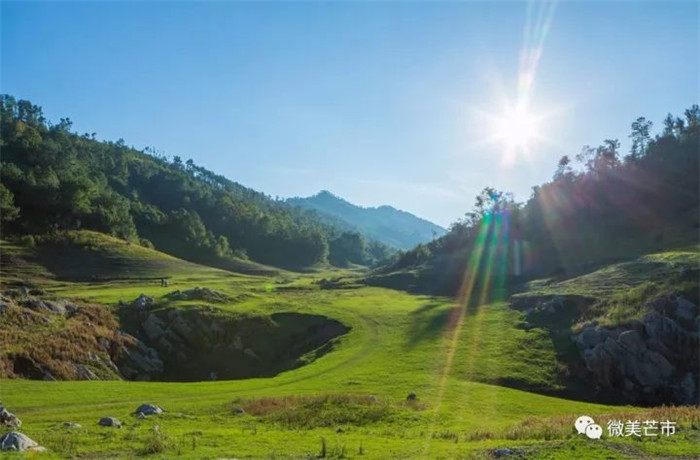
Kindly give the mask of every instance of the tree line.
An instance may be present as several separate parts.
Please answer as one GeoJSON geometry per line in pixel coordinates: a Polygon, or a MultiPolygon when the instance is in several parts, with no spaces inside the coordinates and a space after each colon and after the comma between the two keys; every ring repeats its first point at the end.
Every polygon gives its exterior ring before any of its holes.
{"type": "MultiPolygon", "coordinates": [[[[700,146],[698,141],[700,128],[700,108],[694,104],[679,117],[670,114],[663,120],[663,127],[658,134],[652,135],[653,123],[640,116],[631,125],[631,149],[626,155],[621,152],[619,139],[607,139],[598,147],[584,146],[578,154],[561,156],[551,181],[533,188],[531,197],[524,203],[516,203],[511,194],[488,187],[477,197],[474,208],[451,226],[447,235],[398,255],[378,273],[387,273],[412,267],[422,267],[424,276],[438,280],[449,291],[455,291],[467,267],[470,254],[480,250],[506,268],[509,277],[547,276],[574,272],[583,267],[649,252],[697,244],[700,218],[699,208],[700,146]]],[[[484,255],[481,268],[486,264],[484,255]]]]}
{"type": "Polygon", "coordinates": [[[358,264],[369,265],[389,256],[390,250],[358,233],[334,227],[323,221],[316,213],[296,208],[225,178],[178,156],[169,159],[150,148],[139,150],[127,146],[124,141],[97,141],[94,134],[73,133],[71,120],[64,118],[57,123],[47,121],[40,106],[4,94],[0,99],[0,147],[2,151],[0,178],[0,213],[3,237],[40,234],[75,229],[96,230],[197,262],[222,265],[230,258],[248,258],[258,262],[286,268],[299,268],[329,261],[337,265],[358,264]]]}

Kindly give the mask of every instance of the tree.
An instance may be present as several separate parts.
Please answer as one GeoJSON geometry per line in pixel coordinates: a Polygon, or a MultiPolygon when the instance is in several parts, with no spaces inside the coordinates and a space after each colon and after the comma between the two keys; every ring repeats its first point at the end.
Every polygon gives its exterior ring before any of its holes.
{"type": "Polygon", "coordinates": [[[651,139],[650,133],[653,123],[644,117],[640,117],[631,124],[632,131],[629,137],[632,139],[632,143],[629,158],[634,160],[642,157],[645,153],[651,139]]]}
{"type": "Polygon", "coordinates": [[[19,208],[14,205],[14,197],[11,191],[7,189],[4,185],[0,184],[0,219],[3,221],[8,222],[13,220],[17,218],[19,214],[19,208]]]}
{"type": "Polygon", "coordinates": [[[602,145],[596,148],[592,166],[590,169],[595,172],[600,173],[613,168],[620,164],[619,155],[620,142],[616,139],[606,139],[602,145]]]}
{"type": "Polygon", "coordinates": [[[560,158],[554,177],[555,180],[562,177],[566,174],[571,172],[571,168],[570,165],[571,161],[569,156],[565,155],[560,158]]]}

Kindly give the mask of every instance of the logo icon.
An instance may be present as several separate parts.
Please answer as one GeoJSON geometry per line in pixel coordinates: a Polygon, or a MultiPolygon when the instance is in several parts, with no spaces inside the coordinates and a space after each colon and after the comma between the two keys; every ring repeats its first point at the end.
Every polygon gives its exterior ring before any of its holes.
{"type": "Polygon", "coordinates": [[[585,434],[588,438],[593,439],[600,439],[602,436],[602,427],[596,424],[594,420],[590,417],[585,415],[579,417],[574,424],[578,434],[585,434]]]}

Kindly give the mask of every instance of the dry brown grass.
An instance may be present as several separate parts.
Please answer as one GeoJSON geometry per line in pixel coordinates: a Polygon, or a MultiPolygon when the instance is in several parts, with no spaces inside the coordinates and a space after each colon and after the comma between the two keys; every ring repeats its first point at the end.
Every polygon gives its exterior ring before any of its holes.
{"type": "Polygon", "coordinates": [[[74,364],[84,364],[101,379],[114,379],[120,377],[111,368],[100,361],[107,362],[116,358],[122,347],[132,345],[132,338],[118,333],[119,322],[109,309],[101,306],[82,304],[72,315],[67,316],[32,310],[10,302],[0,320],[0,377],[19,378],[19,377],[42,378],[41,373],[47,373],[56,379],[63,380],[79,378],[74,364]],[[102,348],[100,338],[105,343],[109,343],[109,349],[102,348]]]}
{"type": "MultiPolygon", "coordinates": [[[[559,415],[550,417],[529,417],[507,428],[501,433],[497,433],[496,437],[514,440],[525,439],[541,439],[546,440],[563,439],[575,434],[573,424],[577,416],[573,415],[559,415]]],[[[669,420],[677,423],[678,427],[689,427],[695,429],[700,429],[700,406],[660,406],[637,411],[632,411],[624,409],[606,414],[599,414],[592,417],[597,421],[619,420],[623,421],[632,420],[655,420],[660,421],[669,420]]]]}

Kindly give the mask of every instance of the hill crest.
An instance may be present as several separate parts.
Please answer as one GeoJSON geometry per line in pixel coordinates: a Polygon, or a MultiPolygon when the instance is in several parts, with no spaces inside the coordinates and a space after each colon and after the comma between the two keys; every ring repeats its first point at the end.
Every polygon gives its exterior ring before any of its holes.
{"type": "Polygon", "coordinates": [[[350,228],[361,232],[370,238],[390,246],[401,249],[410,249],[419,244],[428,242],[445,234],[446,230],[440,226],[406,211],[398,209],[389,205],[383,205],[376,207],[365,207],[354,204],[339,196],[327,190],[323,190],[309,197],[295,197],[287,199],[287,203],[294,206],[312,210],[331,217],[335,220],[340,220],[350,228]]]}

